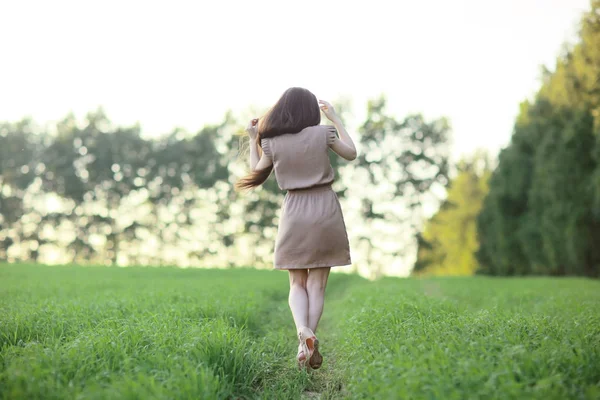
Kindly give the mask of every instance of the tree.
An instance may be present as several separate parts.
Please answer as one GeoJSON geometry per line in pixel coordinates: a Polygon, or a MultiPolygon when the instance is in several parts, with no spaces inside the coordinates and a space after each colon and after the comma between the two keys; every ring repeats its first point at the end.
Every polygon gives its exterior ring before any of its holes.
{"type": "Polygon", "coordinates": [[[0,260],[8,260],[8,250],[13,244],[23,242],[30,242],[30,249],[34,254],[37,250],[39,244],[35,229],[28,229],[32,225],[20,219],[27,208],[26,200],[27,190],[38,177],[42,171],[36,164],[44,145],[42,136],[36,134],[36,128],[31,120],[26,119],[20,122],[13,124],[6,123],[0,124],[0,260]]]}
{"type": "Polygon", "coordinates": [[[408,258],[409,244],[414,243],[414,236],[422,220],[421,213],[424,204],[438,201],[434,194],[435,190],[445,187],[448,181],[449,149],[448,143],[450,128],[448,122],[444,118],[428,122],[420,115],[410,115],[400,122],[385,113],[386,98],[382,97],[368,104],[367,119],[360,129],[360,154],[349,179],[354,183],[350,189],[353,203],[360,203],[359,216],[361,225],[357,234],[357,242],[355,248],[361,249],[366,255],[364,262],[374,278],[384,273],[383,268],[400,257],[408,258]]]}
{"type": "Polygon", "coordinates": [[[485,154],[479,151],[472,158],[460,160],[457,167],[458,172],[455,178],[450,182],[445,201],[441,204],[440,209],[426,222],[422,232],[418,234],[417,241],[418,245],[417,260],[415,264],[414,273],[420,275],[473,275],[478,267],[475,254],[479,246],[476,229],[476,220],[488,190],[487,184],[491,171],[489,157],[485,154]]]}

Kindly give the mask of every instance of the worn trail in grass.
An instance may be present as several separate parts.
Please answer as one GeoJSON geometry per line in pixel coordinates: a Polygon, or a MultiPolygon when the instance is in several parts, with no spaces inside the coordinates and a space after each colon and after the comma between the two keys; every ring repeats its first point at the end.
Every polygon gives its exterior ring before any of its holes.
{"type": "Polygon", "coordinates": [[[27,398],[96,398],[100,399],[139,398],[287,398],[600,398],[600,282],[580,279],[487,279],[483,278],[414,280],[386,279],[372,283],[355,276],[333,274],[328,287],[326,309],[319,332],[326,360],[322,369],[308,375],[294,367],[295,333],[287,305],[287,275],[278,271],[228,270],[185,270],[158,268],[101,268],[0,265],[0,399],[27,398]]]}

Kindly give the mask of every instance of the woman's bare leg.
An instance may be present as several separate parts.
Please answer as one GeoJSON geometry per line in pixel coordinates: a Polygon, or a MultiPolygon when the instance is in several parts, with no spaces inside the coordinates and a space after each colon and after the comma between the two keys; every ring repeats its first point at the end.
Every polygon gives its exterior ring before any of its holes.
{"type": "Polygon", "coordinates": [[[316,268],[309,271],[306,285],[308,296],[308,327],[315,333],[324,308],[324,295],[331,267],[326,268],[316,268]]]}
{"type": "Polygon", "coordinates": [[[290,287],[289,298],[288,298],[290,310],[291,310],[296,327],[296,331],[299,331],[301,327],[308,326],[308,319],[309,301],[307,291],[307,284],[308,270],[303,269],[301,270],[289,270],[290,287]]]}

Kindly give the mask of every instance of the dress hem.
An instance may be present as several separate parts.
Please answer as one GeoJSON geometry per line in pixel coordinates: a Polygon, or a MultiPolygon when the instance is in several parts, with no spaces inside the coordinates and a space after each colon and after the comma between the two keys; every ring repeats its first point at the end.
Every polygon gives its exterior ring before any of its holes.
{"type": "Polygon", "coordinates": [[[352,264],[352,261],[349,259],[343,262],[327,262],[315,263],[307,265],[293,265],[279,266],[275,266],[274,269],[279,270],[303,269],[325,268],[326,267],[335,267],[348,266],[352,264]]]}

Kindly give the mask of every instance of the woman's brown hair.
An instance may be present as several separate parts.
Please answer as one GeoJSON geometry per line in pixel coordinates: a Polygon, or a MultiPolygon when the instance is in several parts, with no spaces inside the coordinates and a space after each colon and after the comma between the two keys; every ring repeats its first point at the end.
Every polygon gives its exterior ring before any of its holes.
{"type": "MultiPolygon", "coordinates": [[[[278,136],[285,134],[295,134],[310,126],[320,125],[321,119],[320,109],[316,96],[307,89],[297,87],[293,87],[286,90],[280,98],[275,104],[263,117],[259,119],[258,128],[258,133],[256,139],[258,145],[262,150],[261,140],[278,136]]],[[[235,185],[237,189],[251,189],[263,184],[272,172],[273,167],[272,165],[264,169],[252,171],[247,175],[239,180],[235,185]]]]}

